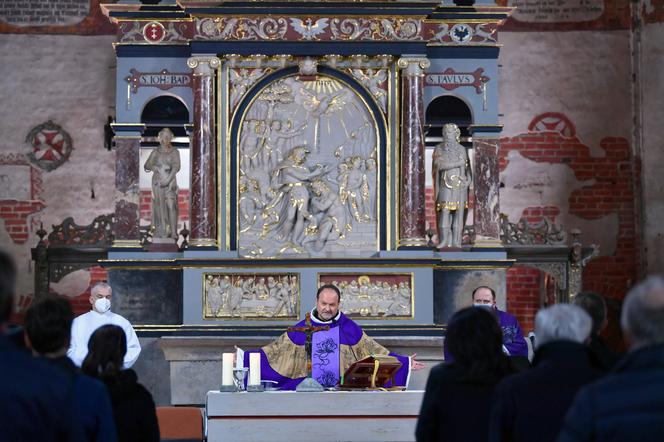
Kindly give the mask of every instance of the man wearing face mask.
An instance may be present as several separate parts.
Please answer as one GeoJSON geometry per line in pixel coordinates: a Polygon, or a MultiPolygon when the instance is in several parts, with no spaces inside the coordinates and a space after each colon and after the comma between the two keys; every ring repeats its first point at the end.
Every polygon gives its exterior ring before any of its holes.
{"type": "MultiPolygon", "coordinates": [[[[506,354],[512,357],[528,358],[528,348],[517,320],[514,316],[506,312],[497,309],[495,291],[491,288],[487,286],[479,286],[472,293],[473,306],[490,309],[496,315],[503,333],[503,349],[506,354]]],[[[445,361],[451,361],[452,357],[444,347],[445,361]]]]}
{"type": "Polygon", "coordinates": [[[111,305],[112,287],[103,281],[94,285],[91,290],[90,302],[93,310],[75,318],[72,325],[71,342],[67,354],[76,365],[80,367],[88,352],[88,341],[93,332],[102,325],[113,324],[121,327],[125,332],[127,343],[127,351],[124,358],[124,369],[130,368],[136,362],[141,350],[138,338],[131,324],[123,317],[110,311],[111,305]]]}

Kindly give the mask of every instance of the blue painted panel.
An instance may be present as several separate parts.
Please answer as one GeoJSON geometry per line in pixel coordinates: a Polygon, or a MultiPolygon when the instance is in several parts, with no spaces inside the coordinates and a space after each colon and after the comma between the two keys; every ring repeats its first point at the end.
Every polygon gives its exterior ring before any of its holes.
{"type": "Polygon", "coordinates": [[[451,68],[456,72],[469,73],[481,68],[484,70],[482,74],[490,79],[486,84],[487,104],[486,111],[483,106],[483,93],[477,93],[475,88],[470,86],[462,86],[450,91],[438,86],[424,86],[424,101],[425,109],[435,98],[448,95],[457,97],[465,102],[471,110],[474,125],[498,125],[498,81],[497,60],[479,59],[431,59],[431,66],[426,73],[439,73],[451,68]]]}
{"type": "Polygon", "coordinates": [[[156,87],[139,87],[136,93],[130,93],[131,104],[127,107],[127,82],[125,78],[131,75],[130,70],[135,69],[140,72],[160,72],[165,69],[172,73],[188,73],[192,71],[186,64],[187,58],[133,58],[119,57],[117,61],[116,78],[116,122],[121,123],[140,123],[142,110],[149,101],[157,97],[166,95],[175,97],[182,101],[188,109],[191,123],[193,116],[193,91],[191,87],[176,87],[166,90],[162,90],[156,87]]]}

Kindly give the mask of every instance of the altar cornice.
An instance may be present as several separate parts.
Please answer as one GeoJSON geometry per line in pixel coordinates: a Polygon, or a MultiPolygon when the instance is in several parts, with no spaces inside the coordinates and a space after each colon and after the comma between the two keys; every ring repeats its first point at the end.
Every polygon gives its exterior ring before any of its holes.
{"type": "Polygon", "coordinates": [[[308,45],[326,42],[350,43],[355,42],[406,42],[464,47],[469,46],[497,46],[497,30],[514,11],[512,7],[482,6],[466,7],[446,6],[431,2],[372,1],[362,2],[298,2],[288,1],[266,2],[212,1],[182,1],[176,5],[164,6],[159,5],[151,6],[132,4],[102,4],[101,8],[110,21],[119,26],[119,44],[171,45],[205,41],[226,42],[300,42],[308,45]]]}

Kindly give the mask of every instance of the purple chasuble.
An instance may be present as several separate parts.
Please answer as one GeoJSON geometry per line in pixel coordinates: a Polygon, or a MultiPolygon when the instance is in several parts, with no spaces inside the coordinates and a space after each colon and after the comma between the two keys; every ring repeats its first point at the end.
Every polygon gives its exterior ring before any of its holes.
{"type": "Polygon", "coordinates": [[[313,333],[312,338],[312,377],[320,383],[323,387],[328,388],[334,387],[338,384],[340,376],[339,357],[339,327],[335,327],[328,330],[323,330],[313,333]]]}
{"type": "MultiPolygon", "coordinates": [[[[331,330],[315,332],[312,336],[312,376],[326,388],[335,386],[338,382],[340,377],[340,345],[355,346],[363,336],[362,328],[352,320],[340,312],[335,318],[329,321],[322,321],[317,319],[312,315],[312,325],[329,325],[331,330]]],[[[275,381],[275,387],[281,390],[294,390],[305,377],[291,378],[282,375],[272,368],[265,353],[261,348],[256,350],[249,350],[244,353],[244,366],[249,367],[249,353],[261,353],[261,379],[275,381]]],[[[403,365],[394,377],[394,385],[406,386],[410,375],[410,358],[390,352],[389,355],[396,357],[403,365]]],[[[304,346],[306,341],[306,335],[301,332],[287,332],[289,340],[295,345],[304,346]]],[[[305,320],[296,323],[296,327],[305,327],[305,320]]]]}

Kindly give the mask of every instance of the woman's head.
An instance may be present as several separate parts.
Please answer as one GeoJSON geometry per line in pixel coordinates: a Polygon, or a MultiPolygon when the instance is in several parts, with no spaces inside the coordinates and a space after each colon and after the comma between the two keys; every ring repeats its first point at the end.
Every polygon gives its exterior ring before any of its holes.
{"type": "Polygon", "coordinates": [[[89,375],[102,378],[115,376],[122,369],[124,357],[127,350],[126,336],[122,328],[118,326],[109,324],[99,327],[91,336],[88,342],[88,354],[85,359],[82,366],[84,372],[89,375]]]}
{"type": "Polygon", "coordinates": [[[448,324],[445,341],[446,346],[457,364],[463,368],[469,370],[471,378],[481,378],[486,375],[491,377],[491,370],[505,365],[506,359],[502,351],[502,332],[495,311],[480,307],[469,307],[455,313],[448,324]]]}

